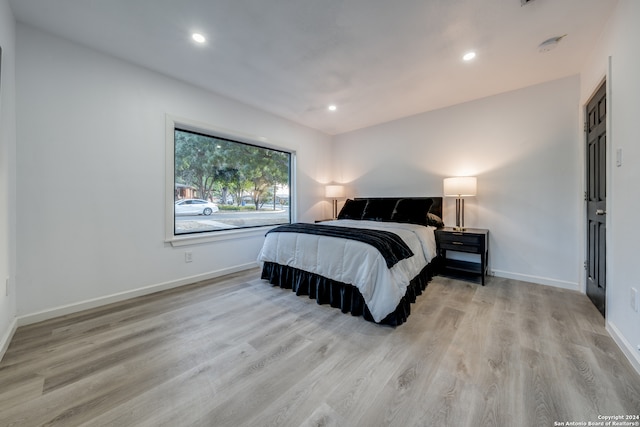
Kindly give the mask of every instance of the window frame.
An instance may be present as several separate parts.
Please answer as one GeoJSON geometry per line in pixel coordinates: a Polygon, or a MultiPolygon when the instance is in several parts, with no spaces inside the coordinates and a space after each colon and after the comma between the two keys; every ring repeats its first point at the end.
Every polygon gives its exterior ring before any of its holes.
{"type": "Polygon", "coordinates": [[[192,234],[175,234],[174,230],[175,222],[174,214],[175,192],[175,130],[179,129],[231,140],[256,146],[262,148],[271,149],[288,153],[290,157],[290,169],[289,173],[290,183],[289,205],[291,222],[296,222],[297,212],[296,181],[296,151],[285,147],[281,144],[273,142],[266,138],[229,130],[203,123],[167,114],[165,128],[165,241],[175,247],[257,236],[264,236],[266,230],[275,227],[275,225],[269,225],[247,228],[203,232],[192,234]]]}

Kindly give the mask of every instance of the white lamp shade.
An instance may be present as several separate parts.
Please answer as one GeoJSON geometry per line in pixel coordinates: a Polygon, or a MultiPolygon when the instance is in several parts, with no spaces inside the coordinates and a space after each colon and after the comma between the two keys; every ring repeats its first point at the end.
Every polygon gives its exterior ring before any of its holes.
{"type": "Polygon", "coordinates": [[[450,178],[445,178],[443,183],[444,189],[444,197],[462,197],[475,196],[477,191],[477,177],[452,177],[450,178]]]}
{"type": "Polygon", "coordinates": [[[344,197],[344,186],[340,185],[327,185],[325,188],[325,197],[335,199],[344,197]]]}

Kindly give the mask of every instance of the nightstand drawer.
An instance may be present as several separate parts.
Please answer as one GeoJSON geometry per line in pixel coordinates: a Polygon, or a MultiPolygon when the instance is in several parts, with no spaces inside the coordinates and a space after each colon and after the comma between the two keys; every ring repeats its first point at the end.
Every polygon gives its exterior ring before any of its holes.
{"type": "Polygon", "coordinates": [[[441,241],[440,246],[441,249],[459,251],[463,252],[476,253],[483,253],[484,247],[477,244],[474,245],[466,244],[462,242],[455,241],[451,242],[447,242],[441,241]]]}
{"type": "Polygon", "coordinates": [[[460,233],[451,232],[447,233],[442,233],[440,236],[440,243],[450,243],[454,245],[478,245],[482,243],[483,235],[477,235],[465,233],[460,233]]]}

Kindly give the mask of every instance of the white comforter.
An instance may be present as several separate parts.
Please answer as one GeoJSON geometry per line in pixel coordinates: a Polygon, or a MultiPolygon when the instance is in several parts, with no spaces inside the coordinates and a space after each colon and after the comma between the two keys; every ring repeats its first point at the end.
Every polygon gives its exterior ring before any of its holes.
{"type": "Polygon", "coordinates": [[[366,243],[347,239],[288,232],[268,234],[258,257],[259,262],[271,262],[296,268],[308,272],[318,274],[330,279],[356,286],[362,295],[375,321],[379,322],[395,309],[406,292],[409,282],[436,256],[435,228],[403,223],[350,220],[325,221],[321,224],[391,231],[401,237],[415,255],[407,259],[402,260],[389,269],[379,251],[366,243]]]}

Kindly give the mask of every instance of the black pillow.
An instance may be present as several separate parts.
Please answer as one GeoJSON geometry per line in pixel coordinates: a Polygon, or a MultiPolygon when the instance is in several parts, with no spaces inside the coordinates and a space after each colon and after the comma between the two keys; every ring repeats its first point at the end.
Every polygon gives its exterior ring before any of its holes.
{"type": "Polygon", "coordinates": [[[423,199],[400,199],[397,204],[391,218],[392,221],[397,222],[411,223],[423,225],[428,225],[427,215],[432,204],[433,200],[429,198],[423,199]]]}
{"type": "Polygon", "coordinates": [[[427,215],[427,224],[438,228],[444,227],[444,223],[441,217],[437,216],[437,215],[430,212],[427,215]]]}
{"type": "Polygon", "coordinates": [[[398,201],[397,199],[370,199],[367,203],[362,216],[362,220],[383,221],[390,221],[396,205],[398,201]]]}
{"type": "Polygon", "coordinates": [[[368,200],[357,200],[347,199],[339,214],[338,215],[338,219],[346,219],[361,220],[367,201],[368,200]]]}

